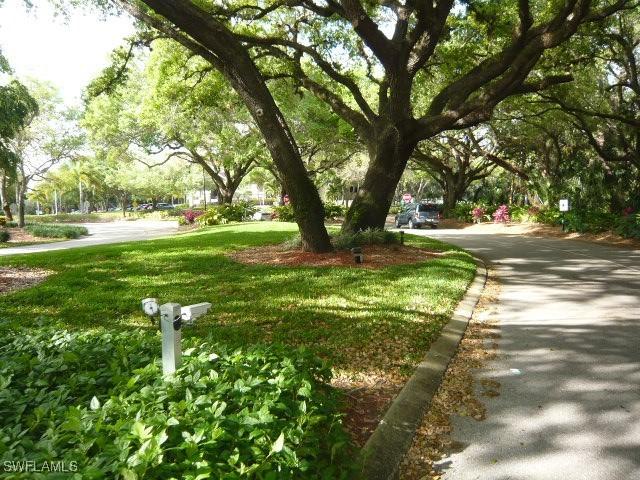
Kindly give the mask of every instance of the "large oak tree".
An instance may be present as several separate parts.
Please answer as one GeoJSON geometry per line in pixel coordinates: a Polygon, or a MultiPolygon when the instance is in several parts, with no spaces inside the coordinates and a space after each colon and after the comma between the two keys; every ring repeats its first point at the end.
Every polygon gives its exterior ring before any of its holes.
{"type": "Polygon", "coordinates": [[[319,205],[284,118],[266,86],[267,78],[289,76],[332,106],[333,110],[351,124],[367,147],[371,161],[360,194],[349,211],[344,229],[353,230],[369,227],[382,227],[396,186],[417,143],[446,130],[465,128],[487,120],[498,103],[511,95],[537,91],[571,79],[560,65],[545,63],[545,52],[567,42],[583,24],[600,21],[618,10],[637,6],[633,0],[601,1],[573,0],[561,2],[497,1],[472,1],[456,3],[452,0],[365,2],[357,0],[274,0],[266,2],[194,2],[186,0],[118,0],[131,14],[174,38],[221,69],[240,94],[262,130],[298,210],[298,221],[305,223],[300,213],[317,214],[319,205]],[[417,92],[416,85],[420,78],[433,78],[432,86],[417,92]],[[426,95],[425,108],[419,111],[414,108],[416,95],[426,95]],[[266,56],[281,60],[282,70],[274,69],[266,56]]]}

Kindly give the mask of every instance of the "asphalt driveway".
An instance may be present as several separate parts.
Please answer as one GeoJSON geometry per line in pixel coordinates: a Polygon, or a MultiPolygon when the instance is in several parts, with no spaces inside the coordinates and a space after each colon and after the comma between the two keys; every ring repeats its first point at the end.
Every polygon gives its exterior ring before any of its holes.
{"type": "Polygon", "coordinates": [[[478,374],[501,382],[500,397],[481,399],[487,405],[487,418],[483,422],[464,417],[454,418],[453,438],[462,448],[438,464],[446,480],[484,479],[491,480],[523,479],[548,480],[598,479],[621,480],[640,479],[640,251],[558,239],[541,239],[510,235],[470,234],[460,230],[424,230],[416,233],[435,237],[468,249],[494,264],[502,286],[498,308],[501,335],[498,359],[478,374]]]}
{"type": "Polygon", "coordinates": [[[44,244],[0,249],[0,256],[60,250],[87,246],[116,243],[151,239],[169,235],[175,233],[178,229],[178,222],[168,221],[138,220],[134,221],[121,221],[101,223],[93,223],[77,224],[87,227],[89,235],[78,239],[44,244]]]}

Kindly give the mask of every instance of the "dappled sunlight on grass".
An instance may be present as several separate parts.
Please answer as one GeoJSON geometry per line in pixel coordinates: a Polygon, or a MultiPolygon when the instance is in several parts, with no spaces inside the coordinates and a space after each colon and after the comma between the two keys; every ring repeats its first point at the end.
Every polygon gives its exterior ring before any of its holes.
{"type": "Polygon", "coordinates": [[[0,317],[5,322],[33,323],[39,321],[53,322],[73,328],[140,328],[151,331],[153,327],[139,310],[140,299],[148,297],[185,304],[206,301],[213,303],[212,311],[200,319],[197,326],[184,331],[185,336],[209,336],[232,345],[266,342],[279,342],[291,345],[307,345],[345,371],[369,369],[404,368],[418,361],[449,316],[473,276],[475,265],[469,255],[431,239],[412,238],[407,243],[420,247],[448,251],[445,255],[418,264],[393,266],[378,270],[337,267],[280,267],[238,264],[225,256],[236,249],[281,242],[297,231],[295,224],[263,223],[225,225],[187,233],[177,237],[144,242],[103,246],[2,259],[0,263],[47,268],[57,272],[38,287],[3,296],[0,317]]]}

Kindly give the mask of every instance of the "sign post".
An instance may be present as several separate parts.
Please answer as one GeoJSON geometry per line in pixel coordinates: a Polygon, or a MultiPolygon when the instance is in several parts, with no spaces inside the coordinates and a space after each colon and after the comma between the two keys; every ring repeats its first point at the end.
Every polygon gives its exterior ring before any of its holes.
{"type": "Polygon", "coordinates": [[[160,321],[162,333],[162,365],[164,374],[172,374],[180,367],[181,361],[181,327],[182,322],[181,305],[174,303],[167,303],[160,306],[160,321]]]}
{"type": "Polygon", "coordinates": [[[569,200],[567,199],[560,199],[559,204],[559,209],[562,214],[561,222],[562,226],[562,230],[564,233],[565,229],[565,212],[569,211],[569,200]]]}

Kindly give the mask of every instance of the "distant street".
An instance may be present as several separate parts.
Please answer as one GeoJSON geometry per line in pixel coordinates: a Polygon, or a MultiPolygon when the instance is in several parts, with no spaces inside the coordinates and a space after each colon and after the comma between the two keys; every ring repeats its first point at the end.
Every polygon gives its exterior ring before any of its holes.
{"type": "Polygon", "coordinates": [[[458,245],[489,261],[495,266],[501,286],[498,309],[500,333],[498,358],[478,375],[496,380],[502,385],[497,398],[479,397],[487,407],[487,420],[477,421],[468,417],[454,417],[452,437],[463,449],[440,461],[439,466],[447,480],[541,480],[640,479],[640,250],[630,250],[569,240],[530,238],[513,235],[467,233],[463,230],[427,230],[411,231],[458,245]]]}
{"type": "Polygon", "coordinates": [[[12,255],[60,250],[90,246],[152,239],[173,234],[179,229],[176,221],[160,221],[137,220],[133,221],[122,221],[99,223],[76,224],[87,227],[90,235],[78,239],[37,245],[0,249],[0,256],[12,255]]]}

